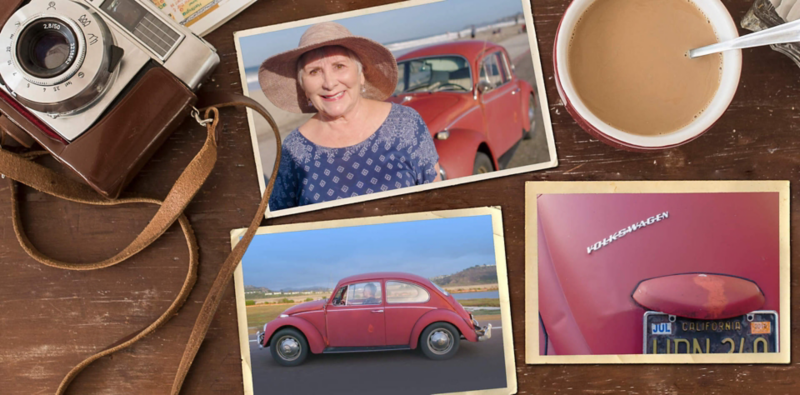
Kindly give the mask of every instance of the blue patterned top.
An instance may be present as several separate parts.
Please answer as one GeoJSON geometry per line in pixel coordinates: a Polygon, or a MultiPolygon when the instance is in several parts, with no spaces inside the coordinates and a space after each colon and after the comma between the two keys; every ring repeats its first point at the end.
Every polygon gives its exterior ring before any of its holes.
{"type": "Polygon", "coordinates": [[[269,201],[270,211],[350,197],[433,182],[437,175],[435,166],[439,158],[427,126],[415,110],[401,105],[393,104],[389,114],[381,126],[368,139],[352,146],[340,148],[330,148],[317,145],[307,139],[296,128],[282,142],[282,155],[275,186],[269,201]]]}

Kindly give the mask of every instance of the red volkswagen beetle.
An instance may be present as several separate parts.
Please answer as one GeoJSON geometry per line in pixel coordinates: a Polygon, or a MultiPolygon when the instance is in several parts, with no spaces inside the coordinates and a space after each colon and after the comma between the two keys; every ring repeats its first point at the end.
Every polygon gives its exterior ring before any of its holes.
{"type": "Polygon", "coordinates": [[[399,75],[397,88],[390,101],[414,108],[422,117],[433,136],[439,156],[443,179],[460,177],[503,169],[510,161],[520,141],[524,138],[530,138],[534,128],[535,98],[531,85],[515,76],[507,51],[501,46],[483,41],[460,41],[430,46],[410,52],[398,58],[399,75]]]}
{"type": "Polygon", "coordinates": [[[264,325],[263,331],[256,332],[260,347],[269,347],[274,360],[284,366],[295,366],[301,364],[310,352],[314,354],[415,349],[419,347],[428,358],[440,360],[451,358],[457,352],[461,338],[474,342],[488,340],[491,336],[491,324],[483,327],[447,292],[430,281],[420,276],[404,273],[370,273],[343,278],[337,285],[329,299],[303,303],[287,309],[276,319],[264,325]]]}
{"type": "Polygon", "coordinates": [[[537,198],[540,331],[540,355],[661,354],[779,352],[779,280],[780,260],[779,195],[770,193],[596,194],[544,194],[537,198]]]}

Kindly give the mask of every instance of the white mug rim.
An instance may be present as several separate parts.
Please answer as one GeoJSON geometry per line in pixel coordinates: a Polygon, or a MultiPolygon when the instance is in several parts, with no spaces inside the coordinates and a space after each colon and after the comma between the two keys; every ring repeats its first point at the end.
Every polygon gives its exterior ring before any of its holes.
{"type": "MultiPolygon", "coordinates": [[[[722,73],[719,87],[711,102],[697,118],[687,126],[672,132],[660,135],[647,136],[634,134],[617,129],[595,116],[582,101],[576,92],[569,73],[567,56],[570,39],[575,25],[585,10],[597,0],[574,0],[567,9],[561,21],[555,40],[555,60],[558,79],[564,95],[562,99],[574,108],[581,117],[599,132],[625,145],[647,148],[670,147],[689,141],[711,128],[716,121],[722,116],[729,106],[738,87],[741,70],[741,50],[726,51],[722,55],[722,73]]],[[[738,30],[729,12],[719,0],[691,0],[708,18],[719,40],[738,38],[738,30]]]]}

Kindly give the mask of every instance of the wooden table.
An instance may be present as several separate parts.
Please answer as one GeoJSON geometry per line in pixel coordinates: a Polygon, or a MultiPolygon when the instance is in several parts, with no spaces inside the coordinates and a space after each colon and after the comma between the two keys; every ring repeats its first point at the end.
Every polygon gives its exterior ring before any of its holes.
{"type": "MultiPolygon", "coordinates": [[[[745,50],[741,82],[732,106],[711,131],[688,145],[667,151],[645,154],[619,151],[589,137],[567,114],[553,84],[552,48],[557,24],[567,5],[567,0],[535,0],[533,9],[560,166],[548,171],[525,174],[266,221],[267,225],[492,205],[503,206],[519,393],[644,393],[791,394],[800,392],[797,366],[679,366],[525,366],[524,361],[524,182],[534,180],[639,180],[762,179],[797,180],[800,173],[800,70],[787,58],[767,48],[745,50]]],[[[89,355],[151,322],[170,304],[185,274],[188,254],[177,225],[142,254],[116,267],[90,272],[69,272],[48,268],[27,257],[13,237],[8,198],[0,200],[0,384],[2,394],[51,394],[71,367],[89,355]]],[[[202,249],[199,281],[184,308],[166,326],[129,349],[96,362],[78,377],[71,387],[71,394],[167,394],[192,325],[219,265],[230,250],[229,230],[247,225],[260,198],[245,111],[226,111],[217,167],[187,211],[202,249]]],[[[114,253],[131,241],[155,211],[152,207],[96,208],[67,203],[24,189],[24,221],[34,243],[44,252],[62,259],[76,261],[98,260],[114,253]]],[[[262,0],[206,38],[219,50],[222,62],[204,90],[242,92],[233,40],[234,31],[389,3],[385,0],[262,0]]],[[[233,289],[231,285],[183,388],[185,394],[237,394],[243,390],[233,289]]],[[[188,120],[169,140],[128,189],[131,193],[162,197],[203,142],[205,130],[188,120]]],[[[751,4],[750,0],[725,1],[735,21],[739,21],[751,4]]],[[[792,223],[797,225],[800,205],[792,194],[792,223]]],[[[2,182],[0,195],[8,196],[8,185],[2,182]]],[[[799,278],[796,271],[792,276],[793,287],[799,278]]],[[[794,257],[800,250],[792,243],[794,257]]],[[[794,325],[792,335],[800,334],[794,325]]]]}

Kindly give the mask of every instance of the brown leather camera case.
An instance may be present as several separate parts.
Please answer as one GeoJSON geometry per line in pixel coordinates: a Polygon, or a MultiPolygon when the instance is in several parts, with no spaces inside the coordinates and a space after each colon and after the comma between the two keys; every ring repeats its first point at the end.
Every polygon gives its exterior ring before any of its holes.
{"type": "MultiPolygon", "coordinates": [[[[183,122],[197,99],[193,92],[163,67],[155,67],[146,71],[130,90],[91,128],[68,145],[51,137],[40,129],[21,112],[5,101],[0,100],[0,111],[55,157],[74,171],[87,183],[104,196],[115,199],[124,187],[128,184],[174,129],[183,122]]],[[[3,24],[23,1],[19,0],[4,0],[0,7],[0,20],[3,24]]],[[[24,140],[24,136],[13,136],[18,140],[24,140]]]]}

